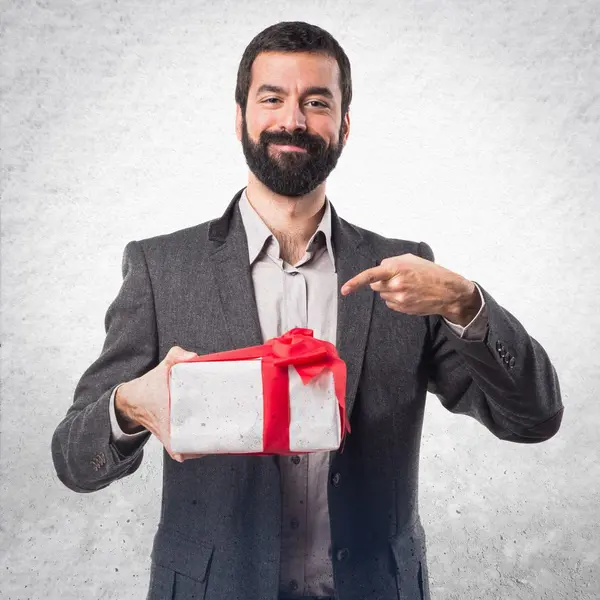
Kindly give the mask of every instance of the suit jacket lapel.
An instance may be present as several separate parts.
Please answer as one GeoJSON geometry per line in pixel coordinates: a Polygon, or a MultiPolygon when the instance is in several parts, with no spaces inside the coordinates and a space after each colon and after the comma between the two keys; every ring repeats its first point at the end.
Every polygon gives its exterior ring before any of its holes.
{"type": "MultiPolygon", "coordinates": [[[[262,344],[262,337],[248,258],[248,244],[238,205],[241,189],[232,200],[222,216],[211,223],[209,229],[209,239],[213,245],[209,258],[213,274],[213,281],[219,297],[224,318],[223,329],[229,335],[229,340],[224,340],[223,349],[232,349],[262,344]]],[[[360,272],[378,264],[377,259],[369,253],[367,244],[359,230],[340,218],[331,203],[332,219],[332,242],[334,249],[338,282],[338,308],[336,345],[339,355],[347,363],[346,406],[350,417],[356,396],[370,324],[374,293],[368,286],[347,296],[341,296],[340,289],[342,284],[360,272]]]]}
{"type": "Polygon", "coordinates": [[[338,308],[336,346],[339,355],[345,362],[347,367],[346,402],[348,417],[350,418],[356,397],[371,320],[374,293],[368,286],[343,297],[340,291],[343,284],[362,271],[378,265],[378,260],[369,251],[362,234],[349,223],[339,218],[332,204],[332,234],[338,281],[338,308]]]}
{"type": "Polygon", "coordinates": [[[229,344],[224,339],[223,350],[234,349],[263,344],[257,307],[254,294],[248,255],[248,244],[240,212],[237,204],[243,190],[240,190],[230,203],[222,217],[213,221],[209,227],[209,239],[214,245],[209,257],[213,275],[213,281],[219,297],[224,318],[223,326],[215,329],[227,331],[229,337],[229,344]]]}

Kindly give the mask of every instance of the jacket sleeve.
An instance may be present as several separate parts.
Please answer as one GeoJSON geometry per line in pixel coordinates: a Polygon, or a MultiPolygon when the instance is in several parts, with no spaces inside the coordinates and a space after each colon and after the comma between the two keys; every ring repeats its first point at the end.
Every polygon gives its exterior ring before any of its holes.
{"type": "MultiPolygon", "coordinates": [[[[523,443],[534,443],[547,440],[559,430],[563,411],[558,376],[546,352],[511,313],[498,304],[482,286],[478,284],[484,296],[488,314],[488,330],[483,340],[469,340],[455,335],[440,315],[427,316],[429,341],[427,356],[428,378],[428,391],[436,395],[447,409],[454,413],[469,415],[479,421],[500,439],[523,443]]],[[[433,251],[426,243],[420,242],[418,254],[427,260],[434,261],[433,251]]]]}
{"type": "Polygon", "coordinates": [[[91,492],[107,487],[111,482],[131,474],[137,470],[143,458],[143,446],[149,438],[149,434],[141,440],[138,447],[126,455],[119,451],[111,436],[109,405],[112,391],[119,384],[141,376],[158,364],[157,328],[152,290],[148,271],[142,249],[137,242],[131,242],[125,247],[122,266],[123,282],[118,294],[107,310],[105,321],[106,337],[100,356],[83,374],[75,390],[73,403],[53,434],[51,446],[53,460],[58,478],[69,488],[77,492],[91,492]]]}

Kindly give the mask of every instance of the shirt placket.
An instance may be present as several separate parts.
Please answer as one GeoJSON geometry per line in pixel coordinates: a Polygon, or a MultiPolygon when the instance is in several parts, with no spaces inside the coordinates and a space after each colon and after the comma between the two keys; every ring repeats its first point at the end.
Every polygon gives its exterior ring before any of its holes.
{"type": "MultiPolygon", "coordinates": [[[[282,527],[284,536],[288,542],[287,547],[295,549],[289,557],[288,567],[289,571],[287,575],[289,591],[293,593],[303,593],[305,586],[305,559],[307,539],[308,477],[308,458],[305,454],[281,458],[290,462],[290,468],[286,470],[286,487],[290,490],[294,490],[294,494],[286,494],[282,527]]],[[[284,313],[283,324],[284,332],[295,327],[308,327],[307,281],[301,271],[296,267],[283,263],[282,277],[283,275],[284,313]]]]}

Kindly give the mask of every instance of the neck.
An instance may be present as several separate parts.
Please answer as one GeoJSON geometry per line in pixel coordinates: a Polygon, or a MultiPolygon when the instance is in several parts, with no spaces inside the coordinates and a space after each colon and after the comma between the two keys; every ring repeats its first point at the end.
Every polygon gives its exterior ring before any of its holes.
{"type": "Polygon", "coordinates": [[[325,207],[325,183],[321,184],[310,193],[304,196],[291,197],[275,194],[250,173],[246,193],[248,200],[277,239],[284,238],[296,244],[304,246],[316,230],[323,215],[325,207]]]}

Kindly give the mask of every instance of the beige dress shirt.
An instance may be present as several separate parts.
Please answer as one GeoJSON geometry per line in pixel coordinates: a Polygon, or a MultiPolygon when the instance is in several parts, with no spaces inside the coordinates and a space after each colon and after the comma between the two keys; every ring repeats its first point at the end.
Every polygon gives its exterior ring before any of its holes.
{"type": "MultiPolygon", "coordinates": [[[[240,199],[239,206],[248,242],[249,262],[263,341],[278,336],[295,327],[312,328],[316,337],[335,344],[336,338],[338,288],[345,282],[337,281],[331,234],[331,211],[327,198],[325,211],[320,224],[308,243],[303,257],[293,266],[280,259],[279,243],[250,203],[244,191],[240,199]]],[[[280,592],[288,596],[334,596],[334,588],[327,492],[328,488],[329,452],[317,452],[293,457],[281,456],[279,462],[281,475],[283,516],[281,538],[280,592]]],[[[148,432],[125,434],[118,425],[114,407],[115,388],[110,401],[110,415],[113,440],[125,455],[138,447],[141,440],[148,437],[148,432]]],[[[482,309],[466,327],[447,322],[456,335],[470,339],[483,339],[487,326],[487,311],[481,290],[477,287],[482,299],[482,309]]]]}

